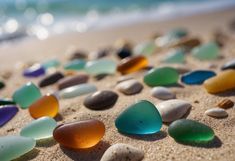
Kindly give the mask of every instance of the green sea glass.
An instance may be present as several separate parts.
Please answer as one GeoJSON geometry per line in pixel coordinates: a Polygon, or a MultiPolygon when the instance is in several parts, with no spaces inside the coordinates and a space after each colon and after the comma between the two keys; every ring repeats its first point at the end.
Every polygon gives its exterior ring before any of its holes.
{"type": "Polygon", "coordinates": [[[0,137],[0,160],[3,161],[9,161],[17,158],[32,150],[35,146],[36,145],[36,141],[34,139],[20,136],[4,136],[0,137]]]}
{"type": "Polygon", "coordinates": [[[114,74],[116,71],[116,64],[113,60],[105,59],[98,59],[100,60],[96,60],[88,62],[85,66],[85,71],[89,74],[93,75],[108,74],[114,74]]]}
{"type": "Polygon", "coordinates": [[[48,60],[42,63],[41,65],[46,69],[51,68],[55,68],[59,66],[60,66],[60,62],[56,59],[51,59],[49,60],[48,60]]]}
{"type": "Polygon", "coordinates": [[[185,55],[183,50],[182,49],[178,49],[178,50],[171,51],[171,52],[167,54],[165,58],[163,60],[164,63],[184,63],[185,61],[185,55]]]}
{"type": "Polygon", "coordinates": [[[150,41],[149,42],[145,42],[137,45],[134,49],[134,54],[137,55],[149,55],[153,54],[156,48],[156,46],[154,42],[150,41]]]}
{"type": "Polygon", "coordinates": [[[204,124],[193,120],[182,119],[175,121],[169,125],[168,131],[169,135],[175,139],[176,141],[183,142],[205,142],[212,140],[214,137],[214,131],[208,126],[204,124]]]}
{"type": "Polygon", "coordinates": [[[38,87],[31,82],[28,82],[28,83],[24,85],[15,91],[13,95],[13,100],[18,104],[19,104],[22,109],[24,109],[28,108],[31,104],[37,100],[42,96],[40,91],[38,87]]]}
{"type": "Polygon", "coordinates": [[[219,54],[220,53],[219,48],[217,44],[213,42],[209,42],[209,43],[193,48],[192,53],[192,55],[196,58],[200,60],[212,60],[218,58],[219,54]]]}
{"type": "Polygon", "coordinates": [[[65,63],[64,69],[69,70],[80,70],[84,69],[85,65],[86,65],[86,61],[81,59],[76,59],[72,61],[66,64],[65,63]]]}
{"type": "Polygon", "coordinates": [[[32,138],[36,140],[44,139],[52,137],[53,133],[53,131],[57,125],[56,121],[52,118],[48,117],[41,117],[40,119],[34,120],[30,123],[21,129],[20,135],[25,137],[29,137],[32,138]]]}
{"type": "Polygon", "coordinates": [[[59,97],[62,98],[66,99],[67,98],[71,98],[83,95],[97,91],[97,90],[96,86],[92,84],[84,83],[85,84],[81,84],[69,87],[64,89],[60,91],[59,92],[59,97]]]}
{"type": "Polygon", "coordinates": [[[115,125],[119,132],[129,134],[152,134],[160,131],[160,130],[162,126],[162,119],[157,109],[151,102],[144,100],[142,100],[130,106],[119,115],[115,121],[115,125]]]}
{"type": "Polygon", "coordinates": [[[164,86],[173,84],[177,83],[178,79],[179,79],[179,75],[176,69],[169,67],[163,67],[159,68],[156,68],[149,71],[144,77],[144,82],[149,86],[164,86]]]}

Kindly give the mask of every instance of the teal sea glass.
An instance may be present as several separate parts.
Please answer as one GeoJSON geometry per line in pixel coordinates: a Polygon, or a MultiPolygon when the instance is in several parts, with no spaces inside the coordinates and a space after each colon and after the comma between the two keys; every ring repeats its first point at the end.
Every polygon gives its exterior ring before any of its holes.
{"type": "Polygon", "coordinates": [[[105,59],[98,59],[100,60],[96,60],[88,62],[85,66],[85,71],[89,74],[93,75],[108,74],[114,74],[116,71],[116,64],[113,60],[105,59]]]}
{"type": "Polygon", "coordinates": [[[64,69],[69,70],[83,70],[86,64],[86,61],[82,59],[76,59],[64,65],[64,69]]]}
{"type": "Polygon", "coordinates": [[[152,134],[160,131],[160,130],[162,126],[162,119],[156,107],[150,102],[145,100],[142,100],[130,106],[119,115],[115,121],[115,125],[119,132],[127,134],[141,134],[139,135],[148,134],[152,134]]]}
{"type": "Polygon", "coordinates": [[[31,104],[37,100],[42,96],[40,91],[38,87],[31,82],[28,82],[28,83],[24,85],[15,91],[12,98],[13,98],[14,101],[19,105],[20,105],[21,108],[24,109],[28,108],[31,104]]]}

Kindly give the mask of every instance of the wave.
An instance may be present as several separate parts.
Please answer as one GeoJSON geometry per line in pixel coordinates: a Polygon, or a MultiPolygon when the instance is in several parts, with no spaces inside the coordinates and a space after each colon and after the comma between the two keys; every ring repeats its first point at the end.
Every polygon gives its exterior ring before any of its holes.
{"type": "MultiPolygon", "coordinates": [[[[13,18],[13,16],[9,16],[0,30],[0,42],[7,40],[12,40],[15,38],[21,38],[27,36],[36,37],[40,39],[46,39],[49,35],[60,34],[68,32],[83,32],[102,29],[110,27],[128,25],[134,23],[142,22],[147,21],[162,21],[172,19],[178,17],[193,15],[201,13],[210,12],[217,10],[224,10],[235,6],[235,0],[208,0],[206,1],[177,1],[177,3],[170,1],[163,2],[153,5],[148,5],[148,7],[143,7],[141,8],[137,7],[134,9],[122,10],[118,8],[113,7],[109,12],[100,12],[100,10],[93,9],[89,9],[85,14],[60,14],[58,15],[52,12],[47,12],[39,14],[33,21],[28,22],[21,19],[13,18]]],[[[30,13],[30,11],[24,16],[29,16],[33,14],[33,9],[30,13]]]]}

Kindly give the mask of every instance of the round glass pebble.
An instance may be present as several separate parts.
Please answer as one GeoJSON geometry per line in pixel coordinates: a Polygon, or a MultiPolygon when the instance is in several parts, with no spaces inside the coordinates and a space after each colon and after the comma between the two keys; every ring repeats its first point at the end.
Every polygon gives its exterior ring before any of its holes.
{"type": "Polygon", "coordinates": [[[24,70],[23,75],[26,77],[38,77],[44,75],[45,75],[45,71],[44,67],[39,64],[36,64],[24,70]]]}
{"type": "Polygon", "coordinates": [[[9,121],[17,114],[18,110],[18,108],[14,105],[4,105],[6,106],[1,106],[0,109],[0,127],[3,126],[9,121]]]}

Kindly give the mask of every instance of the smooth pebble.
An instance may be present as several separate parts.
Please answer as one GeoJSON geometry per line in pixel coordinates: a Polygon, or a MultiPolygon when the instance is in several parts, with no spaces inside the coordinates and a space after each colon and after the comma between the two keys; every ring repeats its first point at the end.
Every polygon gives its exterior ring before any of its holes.
{"type": "Polygon", "coordinates": [[[141,161],[144,157],[144,152],[141,150],[133,146],[127,144],[121,143],[117,143],[108,148],[103,155],[101,159],[101,161],[134,161],[141,161]]]}
{"type": "Polygon", "coordinates": [[[86,97],[84,101],[84,106],[90,109],[96,110],[100,110],[112,107],[116,102],[118,98],[118,96],[115,92],[107,90],[102,90],[104,91],[98,91],[86,97]]]}
{"type": "Polygon", "coordinates": [[[219,118],[223,118],[228,116],[228,114],[224,109],[220,108],[211,108],[213,109],[209,109],[205,111],[205,114],[212,117],[219,118]]]}
{"type": "Polygon", "coordinates": [[[173,99],[176,98],[176,95],[167,88],[163,87],[155,87],[151,90],[151,94],[152,96],[157,98],[163,100],[173,99]]]}
{"type": "Polygon", "coordinates": [[[177,99],[174,99],[170,100],[164,101],[156,105],[157,108],[162,118],[163,122],[171,122],[181,118],[188,112],[191,107],[191,105],[188,101],[177,99]]]}
{"type": "Polygon", "coordinates": [[[122,82],[116,85],[118,86],[116,86],[117,90],[118,90],[123,93],[127,95],[131,95],[139,93],[143,89],[143,85],[139,82],[137,80],[131,79],[129,80],[127,80],[122,82]]]}

